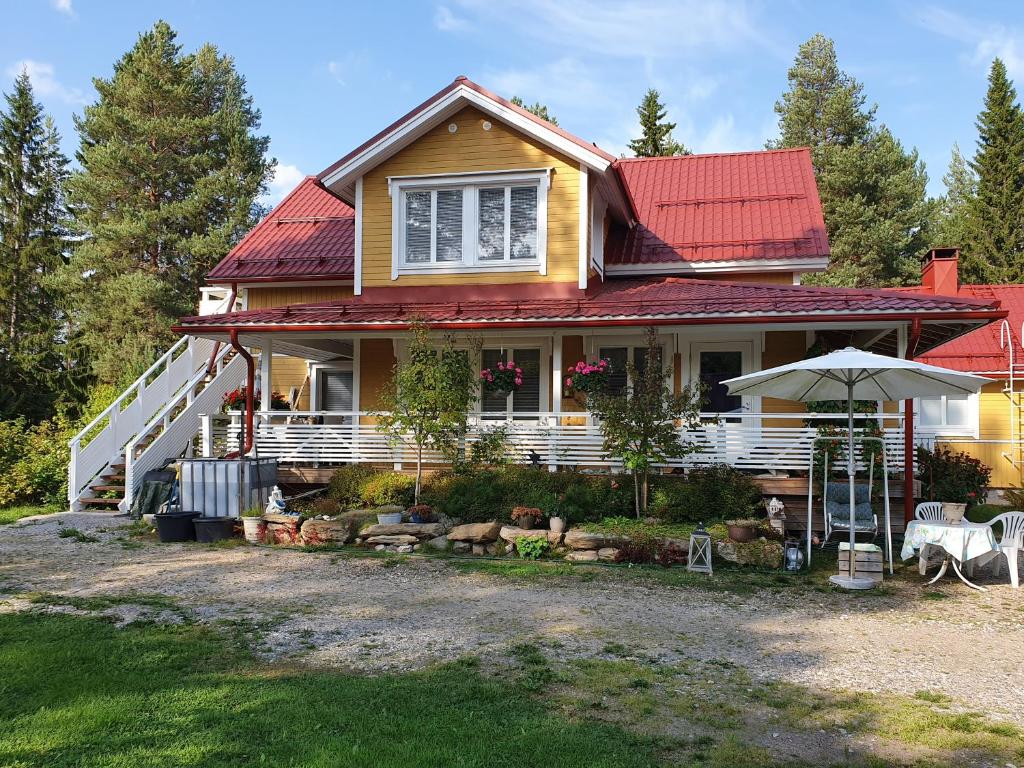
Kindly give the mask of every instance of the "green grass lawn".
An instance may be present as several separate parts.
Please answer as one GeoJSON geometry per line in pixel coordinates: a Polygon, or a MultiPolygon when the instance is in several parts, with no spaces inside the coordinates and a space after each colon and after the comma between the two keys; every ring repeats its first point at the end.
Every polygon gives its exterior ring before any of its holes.
{"type": "Polygon", "coordinates": [[[240,643],[218,630],[190,624],[175,626],[145,624],[119,629],[101,619],[24,613],[0,615],[0,765],[20,768],[190,766],[396,766],[621,766],[626,768],[656,765],[656,745],[648,739],[594,719],[558,717],[516,683],[490,678],[470,662],[407,674],[367,676],[256,663],[240,643]]]}
{"type": "Polygon", "coordinates": [[[24,505],[26,506],[13,506],[4,508],[0,508],[0,525],[13,523],[23,518],[37,515],[52,514],[61,511],[58,507],[52,506],[24,505]]]}

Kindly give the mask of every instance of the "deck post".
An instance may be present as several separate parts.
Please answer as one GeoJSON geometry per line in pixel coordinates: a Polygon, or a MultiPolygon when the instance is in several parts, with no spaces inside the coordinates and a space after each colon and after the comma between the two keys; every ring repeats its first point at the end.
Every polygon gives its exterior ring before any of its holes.
{"type": "Polygon", "coordinates": [[[267,412],[271,410],[272,402],[272,368],[273,346],[272,337],[266,336],[261,340],[260,371],[261,390],[260,405],[260,411],[267,412]]]}
{"type": "MultiPolygon", "coordinates": [[[[914,491],[914,399],[905,399],[904,404],[904,521],[905,525],[913,519],[915,506],[914,491]]],[[[915,357],[921,333],[922,324],[920,318],[913,318],[905,350],[905,359],[911,360],[915,357]]]]}

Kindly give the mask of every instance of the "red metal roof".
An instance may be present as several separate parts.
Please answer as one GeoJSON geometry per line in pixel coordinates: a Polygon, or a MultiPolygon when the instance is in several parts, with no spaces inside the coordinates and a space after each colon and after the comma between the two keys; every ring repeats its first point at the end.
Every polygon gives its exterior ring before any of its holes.
{"type": "Polygon", "coordinates": [[[631,229],[616,226],[610,233],[605,259],[607,266],[693,262],[828,258],[829,247],[809,150],[805,149],[779,150],[653,158],[621,159],[615,163],[637,213],[638,224],[631,229]]]}
{"type": "Polygon", "coordinates": [[[352,279],[354,268],[354,210],[326,188],[314,176],[308,176],[207,275],[210,282],[219,283],[236,281],[287,280],[315,278],[352,279]]]}
{"type": "Polygon", "coordinates": [[[371,302],[358,297],[349,300],[252,310],[233,314],[182,318],[177,330],[187,333],[213,332],[231,327],[302,330],[372,327],[406,327],[413,318],[448,327],[497,322],[508,328],[520,324],[540,326],[564,326],[576,323],[641,325],[659,320],[710,323],[816,318],[826,323],[832,315],[838,318],[912,316],[991,320],[1003,316],[996,302],[984,299],[967,299],[887,291],[757,284],[668,277],[609,281],[593,293],[577,299],[557,298],[522,300],[419,302],[371,302]]]}
{"type": "MultiPolygon", "coordinates": [[[[994,323],[972,331],[917,357],[919,361],[959,371],[990,374],[1007,374],[1009,361],[1008,350],[1000,345],[1001,323],[994,323]]],[[[1021,331],[1024,320],[1024,285],[962,285],[959,290],[958,297],[987,301],[998,301],[1003,309],[1008,311],[1007,320],[1014,352],[1014,360],[1024,362],[1024,351],[1021,346],[1021,331]]],[[[906,291],[919,295],[924,292],[920,287],[906,291]]]]}

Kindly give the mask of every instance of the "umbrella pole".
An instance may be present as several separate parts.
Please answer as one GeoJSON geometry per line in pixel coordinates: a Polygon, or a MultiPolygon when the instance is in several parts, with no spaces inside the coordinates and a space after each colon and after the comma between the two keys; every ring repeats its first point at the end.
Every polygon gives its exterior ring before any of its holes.
{"type": "Polygon", "coordinates": [[[849,564],[849,576],[851,580],[855,577],[855,475],[854,436],[853,430],[854,426],[854,384],[851,376],[848,382],[848,482],[849,504],[850,541],[849,564]]]}

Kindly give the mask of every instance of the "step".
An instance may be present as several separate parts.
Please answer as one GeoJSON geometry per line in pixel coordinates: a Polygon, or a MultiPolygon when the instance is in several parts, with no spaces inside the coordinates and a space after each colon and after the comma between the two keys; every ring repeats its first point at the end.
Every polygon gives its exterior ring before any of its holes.
{"type": "Polygon", "coordinates": [[[117,507],[124,499],[108,498],[100,498],[88,497],[86,498],[81,498],[78,500],[80,504],[88,506],[112,506],[117,507]]]}
{"type": "Polygon", "coordinates": [[[122,484],[118,485],[114,484],[101,484],[90,486],[90,490],[99,492],[112,491],[117,491],[123,493],[126,487],[122,484]]]}
{"type": "Polygon", "coordinates": [[[119,481],[123,483],[126,479],[126,475],[122,473],[117,474],[103,475],[99,479],[106,481],[117,482],[119,481]]]}

